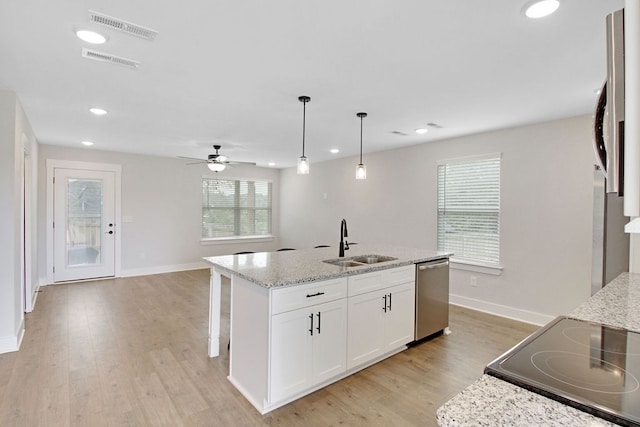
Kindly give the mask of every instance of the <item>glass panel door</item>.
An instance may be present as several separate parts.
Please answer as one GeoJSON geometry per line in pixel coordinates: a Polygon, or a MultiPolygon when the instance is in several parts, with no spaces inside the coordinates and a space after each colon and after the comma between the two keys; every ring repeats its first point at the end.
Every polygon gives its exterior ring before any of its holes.
{"type": "Polygon", "coordinates": [[[64,281],[113,276],[115,272],[115,237],[115,202],[114,198],[115,174],[110,172],[62,169],[56,169],[54,189],[54,256],[55,260],[54,281],[64,281]]]}

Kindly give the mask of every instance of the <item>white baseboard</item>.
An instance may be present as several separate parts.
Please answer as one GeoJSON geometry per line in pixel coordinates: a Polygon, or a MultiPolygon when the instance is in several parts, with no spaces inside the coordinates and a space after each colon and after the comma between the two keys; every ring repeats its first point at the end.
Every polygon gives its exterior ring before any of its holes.
{"type": "Polygon", "coordinates": [[[459,306],[490,314],[515,320],[540,326],[545,325],[556,317],[530,311],[474,299],[452,294],[450,297],[450,303],[459,306]]]}
{"type": "Polygon", "coordinates": [[[11,336],[0,337],[0,354],[18,351],[22,342],[24,335],[25,331],[24,322],[23,318],[15,335],[11,336]]]}
{"type": "Polygon", "coordinates": [[[32,296],[31,297],[31,301],[27,302],[26,312],[28,313],[32,312],[35,307],[40,287],[40,285],[36,285],[35,289],[32,296]]]}
{"type": "Polygon", "coordinates": [[[211,265],[203,261],[199,262],[185,264],[171,265],[149,267],[132,269],[125,269],[121,270],[119,277],[128,277],[149,275],[191,270],[209,268],[211,265]]]}

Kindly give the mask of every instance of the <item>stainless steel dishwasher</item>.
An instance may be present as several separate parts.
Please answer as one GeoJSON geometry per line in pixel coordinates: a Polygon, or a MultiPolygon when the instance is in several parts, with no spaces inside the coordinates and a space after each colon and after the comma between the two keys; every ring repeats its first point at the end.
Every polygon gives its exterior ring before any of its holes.
{"type": "Polygon", "coordinates": [[[449,310],[449,259],[439,259],[437,260],[416,264],[416,298],[415,321],[415,341],[420,340],[437,332],[442,331],[448,334],[449,310]]]}

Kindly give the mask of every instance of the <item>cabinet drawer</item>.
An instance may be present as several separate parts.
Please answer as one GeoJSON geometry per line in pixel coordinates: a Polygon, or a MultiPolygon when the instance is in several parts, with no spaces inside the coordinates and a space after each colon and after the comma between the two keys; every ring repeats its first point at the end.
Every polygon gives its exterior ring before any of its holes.
{"type": "Polygon", "coordinates": [[[348,277],[348,295],[352,296],[374,291],[399,284],[415,281],[415,264],[406,266],[377,271],[360,275],[352,276],[348,277]]]}
{"type": "Polygon", "coordinates": [[[348,295],[352,296],[370,292],[380,289],[386,286],[384,281],[383,270],[352,276],[348,278],[348,295]]]}
{"type": "Polygon", "coordinates": [[[272,289],[271,302],[271,306],[272,314],[280,313],[310,306],[346,297],[347,293],[347,278],[336,279],[314,282],[308,284],[276,289],[272,289]]]}
{"type": "Polygon", "coordinates": [[[411,265],[405,266],[392,269],[384,270],[385,274],[385,281],[388,286],[392,286],[409,282],[415,281],[415,265],[413,264],[411,265]]]}

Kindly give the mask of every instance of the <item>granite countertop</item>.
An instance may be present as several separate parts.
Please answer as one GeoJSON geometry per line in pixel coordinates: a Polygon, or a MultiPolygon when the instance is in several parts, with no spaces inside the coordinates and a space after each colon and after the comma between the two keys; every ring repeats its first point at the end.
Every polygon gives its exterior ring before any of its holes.
{"type": "Polygon", "coordinates": [[[238,276],[264,287],[280,287],[366,273],[374,271],[403,266],[438,259],[447,258],[452,254],[422,249],[366,244],[353,244],[345,254],[344,260],[357,256],[376,255],[388,256],[396,258],[395,260],[353,267],[342,267],[322,262],[326,260],[338,259],[338,247],[320,248],[314,248],[275,252],[263,252],[251,254],[205,257],[204,260],[210,263],[219,271],[238,276]]]}
{"type": "MultiPolygon", "coordinates": [[[[490,426],[499,425],[522,426],[540,425],[551,426],[610,426],[614,425],[602,419],[488,375],[483,375],[480,379],[452,398],[437,410],[437,420],[440,426],[490,426]]],[[[601,323],[640,332],[640,274],[623,273],[587,301],[567,315],[582,320],[601,323]]]]}

